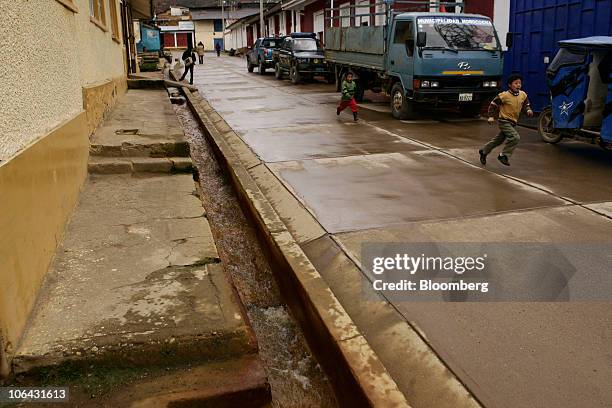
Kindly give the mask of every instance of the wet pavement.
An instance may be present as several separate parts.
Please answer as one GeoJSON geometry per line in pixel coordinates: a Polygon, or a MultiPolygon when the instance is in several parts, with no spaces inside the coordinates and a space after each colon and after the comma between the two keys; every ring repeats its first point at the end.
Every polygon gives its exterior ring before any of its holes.
{"type": "MultiPolygon", "coordinates": [[[[354,124],[348,111],[337,117],[334,111],[338,96],[331,85],[311,83],[294,86],[288,80],[278,81],[271,75],[248,74],[243,59],[225,57],[195,70],[195,82],[202,94],[324,229],[325,235],[312,238],[302,246],[351,315],[359,321],[360,304],[345,287],[350,275],[347,268],[336,267],[330,253],[342,254],[353,269],[361,263],[361,245],[366,242],[560,242],[576,244],[612,242],[612,184],[607,181],[612,170],[612,154],[593,145],[577,142],[563,142],[558,145],[543,144],[535,131],[519,128],[522,139],[509,168],[499,164],[492,153],[485,169],[478,162],[477,149],[498,131],[482,120],[442,119],[440,114],[417,121],[397,121],[391,117],[385,104],[373,103],[371,109],[360,109],[360,122],[354,124]]],[[[514,303],[478,304],[397,302],[393,307],[412,326],[418,328],[426,341],[483,405],[493,407],[612,407],[612,359],[608,348],[612,342],[612,303],[514,303]]],[[[380,345],[381,358],[414,407],[434,406],[431,397],[417,395],[412,382],[380,345]]],[[[368,340],[376,350],[376,334],[365,329],[368,340]]],[[[384,346],[402,353],[399,343],[384,346]]],[[[283,218],[292,230],[291,218],[283,218]]]]}

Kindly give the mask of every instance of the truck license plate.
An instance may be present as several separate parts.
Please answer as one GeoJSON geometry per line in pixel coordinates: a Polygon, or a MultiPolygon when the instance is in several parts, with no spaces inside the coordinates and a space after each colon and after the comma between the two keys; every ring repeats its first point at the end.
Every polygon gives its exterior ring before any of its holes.
{"type": "Polygon", "coordinates": [[[460,93],[459,96],[459,101],[462,102],[467,102],[472,101],[473,97],[473,93],[460,93]]]}

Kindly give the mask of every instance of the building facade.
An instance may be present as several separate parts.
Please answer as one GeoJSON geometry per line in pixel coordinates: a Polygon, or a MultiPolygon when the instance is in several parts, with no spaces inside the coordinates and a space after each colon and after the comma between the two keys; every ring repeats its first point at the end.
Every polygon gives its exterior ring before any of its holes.
{"type": "Polygon", "coordinates": [[[195,46],[195,27],[190,10],[185,7],[172,7],[156,15],[155,21],[161,32],[161,41],[164,49],[185,49],[189,46],[195,46]]]}
{"type": "Polygon", "coordinates": [[[17,56],[4,69],[0,90],[5,97],[0,99],[0,190],[2,196],[0,203],[0,260],[0,375],[7,375],[12,355],[21,336],[38,291],[86,177],[90,136],[119,97],[127,88],[127,74],[136,59],[134,42],[130,40],[131,18],[151,18],[150,0],[41,0],[21,2],[4,2],[2,11],[5,18],[0,21],[0,49],[3,55],[17,56]]]}

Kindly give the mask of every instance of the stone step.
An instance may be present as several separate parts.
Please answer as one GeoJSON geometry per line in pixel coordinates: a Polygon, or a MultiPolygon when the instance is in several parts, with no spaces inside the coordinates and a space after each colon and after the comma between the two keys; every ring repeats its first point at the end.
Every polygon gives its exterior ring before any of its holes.
{"type": "Polygon", "coordinates": [[[241,359],[203,365],[186,370],[179,371],[130,386],[128,391],[114,393],[112,400],[118,404],[109,406],[127,406],[131,408],[201,407],[229,408],[236,407],[268,407],[271,400],[270,388],[263,368],[256,356],[252,355],[241,359]],[[173,384],[172,390],[168,390],[164,385],[173,384]]]}
{"type": "MultiPolygon", "coordinates": [[[[92,156],[111,157],[189,157],[189,143],[182,141],[172,141],[170,142],[148,143],[122,143],[121,145],[99,144],[92,143],[90,146],[90,153],[92,156]]],[[[134,131],[138,131],[138,129],[125,129],[124,132],[134,131]]]]}
{"type": "Polygon", "coordinates": [[[81,372],[91,367],[111,368],[168,367],[237,358],[257,353],[257,344],[244,311],[220,262],[209,225],[199,198],[194,195],[195,186],[191,175],[154,176],[137,178],[127,175],[94,175],[89,178],[47,276],[29,325],[12,361],[15,374],[36,376],[38,372],[81,372]]]}
{"type": "Polygon", "coordinates": [[[89,174],[115,174],[138,173],[188,173],[192,172],[192,162],[190,158],[186,157],[164,157],[160,158],[142,157],[106,157],[90,156],[88,167],[89,174]]]}
{"type": "MultiPolygon", "coordinates": [[[[164,79],[154,79],[134,78],[130,78],[127,80],[128,88],[131,89],[165,89],[164,79]]],[[[156,58],[153,62],[159,62],[156,58]]]]}

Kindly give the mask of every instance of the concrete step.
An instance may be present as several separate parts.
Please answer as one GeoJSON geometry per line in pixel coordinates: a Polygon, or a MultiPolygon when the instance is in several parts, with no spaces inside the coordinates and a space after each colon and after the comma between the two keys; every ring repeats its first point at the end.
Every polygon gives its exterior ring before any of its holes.
{"type": "MultiPolygon", "coordinates": [[[[168,141],[166,142],[150,143],[146,142],[142,143],[136,143],[124,142],[120,145],[108,144],[100,144],[92,143],[90,146],[90,153],[92,156],[111,157],[189,157],[189,146],[187,142],[183,141],[168,141]]],[[[133,130],[138,131],[138,129],[125,129],[124,131],[128,132],[133,130]]]]}
{"type": "MultiPolygon", "coordinates": [[[[127,80],[128,88],[131,89],[165,89],[164,79],[154,79],[134,78],[130,78],[127,80]]],[[[151,61],[158,64],[158,59],[155,59],[151,61]]]]}
{"type": "Polygon", "coordinates": [[[115,174],[138,173],[190,173],[192,170],[192,162],[190,158],[186,157],[168,157],[161,158],[139,157],[104,157],[90,156],[88,167],[89,174],[115,174]]]}
{"type": "Polygon", "coordinates": [[[116,157],[189,157],[189,147],[183,131],[165,89],[131,89],[120,98],[116,106],[110,113],[108,117],[95,132],[91,139],[90,153],[95,156],[116,157]]]}
{"type": "Polygon", "coordinates": [[[262,407],[269,406],[271,399],[270,387],[261,363],[254,354],[240,359],[216,363],[211,363],[186,370],[179,371],[132,385],[126,390],[120,390],[113,395],[111,403],[116,401],[117,405],[108,404],[112,406],[127,406],[131,408],[201,407],[229,408],[238,407],[262,407]],[[167,390],[167,384],[173,384],[172,390],[167,390]]]}
{"type": "Polygon", "coordinates": [[[36,375],[40,370],[61,372],[67,370],[78,372],[89,367],[163,367],[240,358],[257,353],[257,344],[244,311],[220,263],[212,234],[190,175],[156,176],[134,178],[130,175],[92,175],[88,181],[46,278],[29,326],[13,360],[13,369],[16,374],[36,375]]]}

